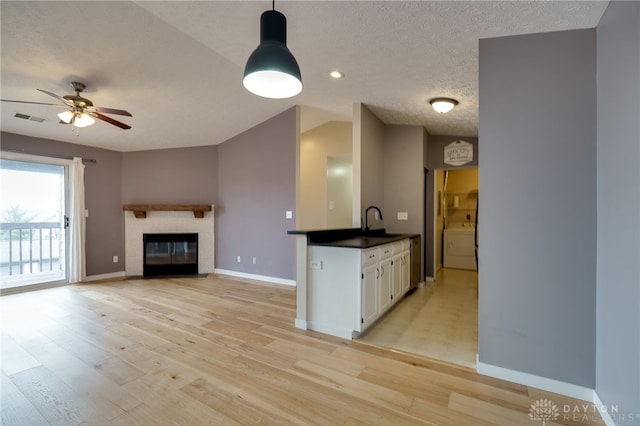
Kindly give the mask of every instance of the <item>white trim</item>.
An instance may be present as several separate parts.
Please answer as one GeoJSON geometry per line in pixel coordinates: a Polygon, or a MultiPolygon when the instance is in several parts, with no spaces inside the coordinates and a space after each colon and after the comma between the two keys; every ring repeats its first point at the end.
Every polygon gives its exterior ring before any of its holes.
{"type": "Polygon", "coordinates": [[[9,160],[25,161],[43,164],[48,164],[66,166],[72,163],[72,158],[64,158],[50,157],[45,154],[30,154],[18,152],[10,151],[4,151],[0,150],[0,157],[9,160]]]}
{"type": "Polygon", "coordinates": [[[484,363],[478,361],[476,370],[478,374],[484,375],[528,386],[555,393],[574,398],[593,402],[595,391],[589,388],[560,381],[500,367],[484,363]]]}
{"type": "Polygon", "coordinates": [[[252,274],[235,271],[216,268],[214,271],[217,274],[226,275],[243,278],[255,280],[268,282],[277,284],[281,284],[291,286],[296,286],[296,281],[274,277],[252,274]]]}
{"type": "Polygon", "coordinates": [[[607,406],[603,404],[596,391],[593,391],[593,402],[597,408],[600,415],[601,415],[602,419],[606,426],[616,426],[615,422],[610,415],[608,410],[602,408],[607,406]]]}
{"type": "Polygon", "coordinates": [[[306,320],[298,319],[296,317],[295,324],[295,328],[306,330],[308,329],[308,324],[306,320]]]}
{"type": "Polygon", "coordinates": [[[88,282],[101,280],[114,279],[127,277],[125,271],[120,271],[118,272],[103,274],[94,275],[85,277],[83,281],[81,282],[88,282]]]}
{"type": "Polygon", "coordinates": [[[66,281],[50,281],[48,282],[40,283],[24,285],[19,286],[0,289],[0,296],[23,293],[24,292],[42,290],[52,288],[66,286],[70,284],[66,281]]]}
{"type": "Polygon", "coordinates": [[[426,277],[425,278],[425,282],[434,282],[436,281],[434,277],[430,277],[428,276],[426,277]]]}

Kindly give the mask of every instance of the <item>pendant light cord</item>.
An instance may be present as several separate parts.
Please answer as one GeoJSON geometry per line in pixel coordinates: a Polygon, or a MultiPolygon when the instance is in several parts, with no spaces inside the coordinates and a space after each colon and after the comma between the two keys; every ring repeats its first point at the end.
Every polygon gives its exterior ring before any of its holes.
{"type": "Polygon", "coordinates": [[[272,10],[276,11],[275,10],[275,0],[272,0],[272,10]]]}

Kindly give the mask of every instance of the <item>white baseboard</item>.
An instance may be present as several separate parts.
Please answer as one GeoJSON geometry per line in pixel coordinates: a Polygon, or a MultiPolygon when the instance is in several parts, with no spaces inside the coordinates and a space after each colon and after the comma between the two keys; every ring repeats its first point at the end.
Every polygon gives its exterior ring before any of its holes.
{"type": "Polygon", "coordinates": [[[615,422],[612,418],[609,412],[606,408],[607,406],[603,404],[598,395],[594,390],[594,395],[593,402],[596,406],[606,426],[616,426],[615,422]]]}
{"type": "Polygon", "coordinates": [[[82,282],[88,282],[102,280],[121,278],[124,278],[126,275],[125,271],[120,271],[118,272],[103,274],[88,276],[83,279],[82,282]]]}
{"type": "Polygon", "coordinates": [[[291,286],[296,286],[296,281],[274,277],[252,274],[235,271],[216,268],[214,272],[218,274],[225,275],[267,282],[271,283],[280,284],[291,286]]]}
{"type": "Polygon", "coordinates": [[[308,324],[306,320],[298,319],[296,317],[295,324],[295,328],[306,330],[308,329],[308,324]]]}
{"type": "Polygon", "coordinates": [[[592,402],[595,402],[594,397],[595,392],[593,389],[556,380],[542,377],[531,374],[508,369],[484,363],[477,361],[477,370],[478,374],[489,376],[516,383],[536,388],[574,398],[592,402]]]}
{"type": "Polygon", "coordinates": [[[428,276],[426,277],[425,278],[425,282],[435,282],[435,278],[434,277],[430,277],[428,276]]]}
{"type": "Polygon", "coordinates": [[[487,364],[480,362],[477,356],[477,372],[480,374],[536,388],[574,398],[590,402],[596,407],[606,426],[616,426],[615,422],[611,416],[605,404],[603,404],[595,390],[585,387],[538,376],[487,364]]]}

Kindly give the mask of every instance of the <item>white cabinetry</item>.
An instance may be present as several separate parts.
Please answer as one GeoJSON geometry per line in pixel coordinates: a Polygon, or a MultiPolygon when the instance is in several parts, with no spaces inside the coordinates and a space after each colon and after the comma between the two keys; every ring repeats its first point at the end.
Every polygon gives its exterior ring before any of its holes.
{"type": "Polygon", "coordinates": [[[392,299],[394,304],[401,299],[404,294],[410,289],[410,244],[409,240],[404,240],[393,244],[392,250],[393,254],[392,259],[392,299]]]}
{"type": "Polygon", "coordinates": [[[379,249],[371,249],[362,252],[361,297],[361,326],[359,330],[364,328],[375,320],[379,313],[378,289],[379,271],[378,259],[379,253],[379,249]]]}
{"type": "Polygon", "coordinates": [[[392,297],[394,302],[400,300],[402,293],[402,268],[403,258],[402,253],[395,253],[392,258],[392,297]]]}
{"type": "Polygon", "coordinates": [[[378,278],[379,290],[379,314],[383,313],[391,307],[393,299],[392,290],[392,266],[391,268],[392,260],[391,258],[392,254],[392,244],[388,244],[380,247],[379,274],[378,278]]]}
{"type": "Polygon", "coordinates": [[[403,251],[402,262],[402,295],[406,294],[409,290],[411,285],[411,256],[409,246],[411,242],[407,241],[407,248],[403,251]]]}
{"type": "Polygon", "coordinates": [[[397,259],[393,244],[387,244],[368,249],[362,249],[328,246],[308,246],[307,285],[307,322],[310,329],[349,339],[363,331],[374,322],[402,297],[408,288],[409,240],[398,246],[397,259]]]}
{"type": "Polygon", "coordinates": [[[374,321],[392,305],[392,286],[391,245],[387,244],[379,247],[362,251],[361,298],[361,325],[360,330],[363,330],[374,321]]]}

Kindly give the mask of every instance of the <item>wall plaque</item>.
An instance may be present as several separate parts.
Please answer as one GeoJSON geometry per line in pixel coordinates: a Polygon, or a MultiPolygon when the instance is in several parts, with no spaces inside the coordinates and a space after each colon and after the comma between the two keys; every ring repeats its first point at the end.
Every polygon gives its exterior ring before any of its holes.
{"type": "Polygon", "coordinates": [[[459,140],[455,141],[444,147],[444,163],[449,165],[460,166],[469,163],[473,161],[473,145],[465,141],[459,140]]]}

